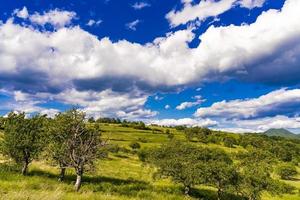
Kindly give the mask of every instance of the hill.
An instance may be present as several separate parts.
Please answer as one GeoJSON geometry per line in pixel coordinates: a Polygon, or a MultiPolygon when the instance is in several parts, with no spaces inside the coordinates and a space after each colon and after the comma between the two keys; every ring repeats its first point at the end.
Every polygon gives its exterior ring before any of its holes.
{"type": "Polygon", "coordinates": [[[300,136],[289,131],[285,129],[280,128],[282,129],[270,129],[264,132],[265,135],[272,136],[278,136],[287,138],[291,138],[296,139],[294,138],[300,139],[300,136]]]}
{"type": "MultiPolygon", "coordinates": [[[[216,188],[205,186],[197,186],[194,190],[195,196],[187,197],[183,194],[183,190],[181,184],[175,184],[169,179],[157,179],[152,176],[156,173],[155,169],[143,164],[140,160],[136,152],[130,146],[131,142],[136,142],[140,143],[142,149],[157,147],[169,141],[167,133],[167,129],[173,134],[175,139],[182,141],[187,141],[183,132],[174,128],[156,127],[146,127],[149,129],[143,130],[130,127],[125,127],[120,124],[114,124],[104,123],[100,125],[103,135],[103,139],[108,138],[110,147],[111,147],[108,158],[97,161],[96,169],[85,174],[82,187],[79,193],[73,192],[73,187],[75,176],[73,169],[68,169],[66,179],[63,183],[57,181],[59,171],[57,167],[51,165],[42,159],[33,162],[29,167],[29,174],[26,178],[20,175],[19,168],[4,157],[0,155],[0,200],[28,200],[38,200],[42,199],[65,200],[73,199],[84,200],[92,199],[115,200],[125,200],[129,199],[138,200],[150,199],[165,200],[180,200],[185,199],[190,200],[199,199],[197,195],[209,200],[216,200],[216,188]]],[[[233,148],[226,147],[222,143],[198,143],[194,140],[193,143],[203,146],[215,148],[221,148],[230,153],[235,153],[246,150],[241,146],[236,146],[233,148]]],[[[298,199],[298,193],[292,194],[284,194],[280,196],[272,196],[267,192],[262,195],[262,200],[287,200],[298,199]]],[[[215,132],[215,134],[226,136],[238,140],[241,135],[230,133],[215,132]]],[[[300,190],[299,175],[293,180],[286,182],[300,190]]],[[[256,135],[249,135],[249,137],[256,137],[256,135]]]]}

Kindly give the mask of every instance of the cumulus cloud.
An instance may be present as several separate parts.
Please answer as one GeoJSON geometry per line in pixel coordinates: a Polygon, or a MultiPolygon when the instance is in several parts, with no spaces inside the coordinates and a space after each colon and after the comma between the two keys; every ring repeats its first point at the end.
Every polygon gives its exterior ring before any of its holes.
{"type": "Polygon", "coordinates": [[[290,117],[282,115],[276,115],[278,116],[270,117],[266,117],[258,119],[242,120],[238,120],[228,121],[222,122],[224,127],[216,128],[216,129],[233,132],[239,133],[252,132],[264,132],[269,129],[274,128],[279,129],[277,128],[294,129],[299,129],[300,127],[300,117],[290,117]]]}
{"type": "Polygon", "coordinates": [[[178,110],[182,110],[193,107],[199,105],[207,100],[203,99],[202,98],[202,97],[198,95],[198,96],[193,97],[197,100],[193,102],[183,102],[175,108],[178,110]]]}
{"type": "MultiPolygon", "coordinates": [[[[299,0],[287,0],[281,10],[269,10],[261,14],[254,23],[237,26],[211,27],[200,36],[201,42],[198,47],[190,48],[188,44],[196,38],[192,29],[180,30],[166,35],[144,45],[123,40],[113,42],[107,37],[100,39],[77,26],[64,26],[70,22],[69,17],[61,23],[46,17],[42,18],[41,24],[47,21],[61,27],[55,31],[44,31],[28,25],[17,24],[11,19],[0,24],[0,83],[1,87],[11,91],[21,91],[28,94],[43,93],[53,96],[71,91],[100,93],[104,91],[114,92],[112,96],[123,95],[128,92],[137,90],[143,94],[145,99],[155,91],[165,91],[211,80],[215,80],[226,77],[230,77],[270,83],[282,83],[282,79],[298,83],[300,79],[300,39],[299,12],[300,4],[299,0]]],[[[65,11],[54,10],[47,13],[60,13],[65,11]]],[[[43,17],[46,13],[36,15],[43,17]]],[[[143,109],[142,106],[135,110],[143,109]]]]}
{"type": "Polygon", "coordinates": [[[241,0],[238,2],[241,7],[249,8],[251,9],[257,7],[262,7],[266,0],[241,0]]]}
{"type": "Polygon", "coordinates": [[[72,20],[76,15],[76,13],[74,12],[67,11],[56,9],[55,10],[51,10],[48,12],[44,12],[43,14],[37,13],[34,14],[29,17],[30,21],[39,25],[43,26],[46,24],[50,24],[57,28],[63,27],[70,24],[72,20]]]}
{"type": "Polygon", "coordinates": [[[234,118],[238,119],[259,118],[269,116],[274,116],[282,114],[291,115],[295,115],[295,108],[299,108],[300,104],[300,89],[294,89],[290,90],[284,89],[280,89],[259,97],[250,99],[242,99],[227,101],[217,102],[211,105],[210,107],[200,108],[196,111],[195,116],[200,117],[218,117],[226,119],[230,119],[234,118]]]}
{"type": "Polygon", "coordinates": [[[15,9],[13,13],[13,15],[15,15],[20,18],[25,19],[29,17],[29,15],[28,11],[26,7],[22,7],[24,8],[20,10],[21,9],[15,9]]]}
{"type": "Polygon", "coordinates": [[[170,25],[174,27],[179,25],[188,23],[188,22],[196,20],[203,21],[208,18],[211,17],[216,17],[225,12],[236,6],[239,6],[250,9],[257,7],[262,7],[264,3],[267,0],[219,0],[221,1],[213,0],[203,0],[201,1],[197,4],[193,4],[193,0],[182,0],[183,5],[184,3],[183,9],[179,11],[173,10],[169,12],[166,16],[170,23],[170,25]]]}
{"type": "Polygon", "coordinates": [[[125,119],[143,119],[156,116],[158,113],[149,109],[144,109],[144,105],[147,100],[148,95],[142,94],[138,91],[133,91],[129,93],[122,93],[122,94],[108,90],[99,92],[88,90],[82,91],[78,91],[74,89],[67,89],[56,94],[53,93],[39,92],[32,94],[19,91],[10,92],[2,90],[1,93],[5,93],[11,96],[13,96],[14,100],[10,100],[0,106],[0,110],[9,110],[23,111],[27,113],[32,113],[39,112],[43,114],[47,114],[52,116],[60,111],[56,109],[46,109],[40,104],[45,104],[50,101],[59,102],[77,107],[86,112],[88,116],[92,116],[96,118],[101,117],[117,117],[125,119]]]}
{"type": "Polygon", "coordinates": [[[144,8],[152,6],[148,3],[146,2],[137,2],[133,4],[132,7],[136,10],[140,10],[144,8]]]}
{"type": "Polygon", "coordinates": [[[37,24],[43,26],[47,24],[51,25],[55,28],[60,28],[65,26],[71,24],[72,19],[76,18],[76,14],[77,13],[68,11],[56,9],[48,11],[49,12],[40,13],[36,12],[33,14],[29,14],[29,13],[26,7],[25,8],[24,6],[22,10],[18,9],[14,10],[13,15],[15,15],[20,18],[25,19],[29,19],[32,23],[37,24]]]}
{"type": "Polygon", "coordinates": [[[204,127],[210,127],[215,126],[218,124],[217,122],[210,119],[199,119],[187,118],[183,118],[181,119],[170,119],[154,120],[149,122],[149,124],[155,124],[163,126],[176,126],[183,125],[191,127],[195,126],[204,127]]]}
{"type": "Polygon", "coordinates": [[[192,21],[197,19],[201,21],[209,17],[215,17],[231,9],[236,0],[222,0],[218,1],[204,0],[197,3],[199,4],[194,5],[193,6],[192,1],[184,1],[184,8],[180,11],[171,10],[166,16],[172,26],[177,26],[182,24],[186,24],[187,22],[192,21]]]}

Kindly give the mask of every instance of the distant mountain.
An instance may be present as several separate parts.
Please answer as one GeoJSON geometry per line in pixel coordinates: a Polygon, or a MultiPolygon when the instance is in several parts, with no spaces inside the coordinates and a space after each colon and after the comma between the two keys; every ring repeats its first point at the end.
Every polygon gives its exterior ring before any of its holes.
{"type": "Polygon", "coordinates": [[[296,138],[300,139],[300,135],[295,134],[285,129],[281,128],[282,129],[270,129],[264,132],[265,135],[272,136],[277,136],[289,138],[296,138]]]}

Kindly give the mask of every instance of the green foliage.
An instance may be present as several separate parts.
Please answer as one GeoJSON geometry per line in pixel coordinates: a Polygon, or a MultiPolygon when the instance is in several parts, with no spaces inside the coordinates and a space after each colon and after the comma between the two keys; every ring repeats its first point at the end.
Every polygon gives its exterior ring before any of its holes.
{"type": "Polygon", "coordinates": [[[30,118],[26,118],[25,113],[15,113],[11,112],[5,120],[4,127],[4,133],[3,140],[1,146],[1,152],[5,155],[11,158],[18,164],[22,164],[23,166],[22,171],[23,175],[27,175],[27,170],[29,163],[31,163],[33,159],[37,158],[43,149],[44,145],[45,131],[44,125],[45,121],[45,117],[37,115],[30,118]]]}
{"type": "Polygon", "coordinates": [[[94,170],[94,164],[96,159],[102,157],[104,151],[101,152],[103,145],[100,136],[101,136],[100,131],[98,124],[94,124],[93,126],[88,126],[85,122],[85,113],[81,112],[77,109],[73,109],[63,113],[58,114],[53,121],[52,119],[51,125],[49,129],[49,133],[50,143],[48,149],[53,158],[60,166],[63,170],[66,167],[72,167],[76,170],[77,178],[75,185],[75,189],[79,190],[81,183],[81,179],[83,174],[85,170],[94,170]]]}
{"type": "Polygon", "coordinates": [[[4,126],[5,118],[0,116],[0,130],[4,130],[4,126]]]}
{"type": "Polygon", "coordinates": [[[197,127],[193,127],[191,128],[186,128],[185,131],[185,135],[188,141],[191,141],[196,138],[199,142],[208,143],[208,138],[212,133],[212,131],[210,129],[206,128],[197,127]]]}
{"type": "Polygon", "coordinates": [[[218,196],[221,197],[225,190],[236,183],[236,173],[231,158],[221,149],[200,148],[189,144],[185,144],[177,141],[172,141],[158,149],[153,149],[147,153],[143,152],[140,152],[139,157],[143,160],[148,157],[148,161],[158,167],[158,171],[157,174],[162,177],[171,177],[173,181],[184,185],[186,195],[190,192],[191,187],[197,184],[206,184],[214,186],[218,189],[218,196]]]}
{"type": "Polygon", "coordinates": [[[233,148],[235,144],[236,145],[237,145],[237,141],[234,137],[228,136],[226,138],[225,136],[223,140],[224,146],[231,148],[233,148]]]}
{"type": "Polygon", "coordinates": [[[277,173],[282,179],[286,180],[290,180],[295,176],[298,174],[297,171],[296,167],[294,165],[285,163],[283,165],[282,163],[279,167],[278,166],[277,173]]]}
{"type": "Polygon", "coordinates": [[[98,123],[105,123],[114,124],[118,124],[122,123],[120,119],[118,118],[99,118],[95,121],[98,123]]]}

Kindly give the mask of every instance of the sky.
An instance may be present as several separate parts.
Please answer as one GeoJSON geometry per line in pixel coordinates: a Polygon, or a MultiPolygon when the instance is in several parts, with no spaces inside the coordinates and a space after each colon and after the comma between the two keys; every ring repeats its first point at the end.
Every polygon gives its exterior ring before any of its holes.
{"type": "Polygon", "coordinates": [[[23,111],[29,114],[41,113],[53,116],[57,113],[75,107],[82,109],[90,117],[113,117],[130,120],[141,120],[145,122],[171,126],[180,125],[209,127],[213,129],[237,132],[262,132],[272,128],[284,128],[300,134],[300,0],[292,0],[140,0],[14,0],[8,1],[0,0],[0,115],[4,116],[11,111],[23,111]]]}

